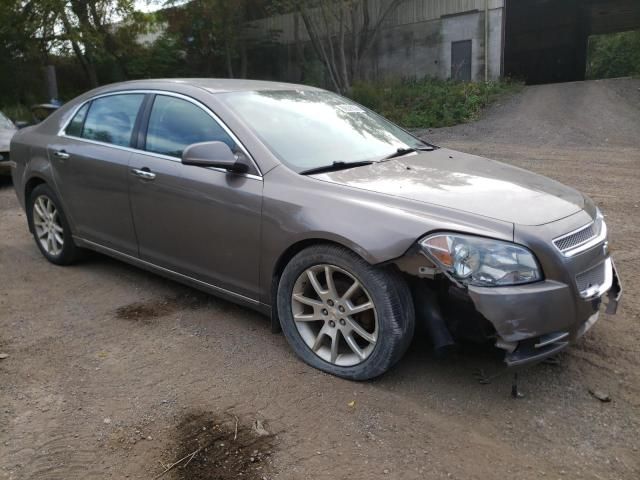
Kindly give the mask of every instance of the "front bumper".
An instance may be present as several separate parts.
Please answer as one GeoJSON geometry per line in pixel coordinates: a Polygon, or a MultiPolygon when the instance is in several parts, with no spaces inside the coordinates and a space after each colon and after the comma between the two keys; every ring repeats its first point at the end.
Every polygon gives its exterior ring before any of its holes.
{"type": "Polygon", "coordinates": [[[603,261],[595,266],[604,268],[601,282],[595,285],[590,284],[580,292],[574,283],[549,280],[532,284],[510,287],[491,288],[481,287],[469,287],[468,293],[478,311],[493,324],[497,335],[497,346],[506,350],[505,362],[512,368],[536,363],[556,354],[586,333],[598,320],[603,299],[607,299],[606,313],[615,314],[622,295],[622,288],[612,257],[606,257],[603,261]]]}

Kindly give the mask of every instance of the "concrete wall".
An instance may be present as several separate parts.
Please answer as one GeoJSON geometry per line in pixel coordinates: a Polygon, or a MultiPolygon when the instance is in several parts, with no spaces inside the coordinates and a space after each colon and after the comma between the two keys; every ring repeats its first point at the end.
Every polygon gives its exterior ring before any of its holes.
{"type": "MultiPolygon", "coordinates": [[[[484,11],[486,5],[491,10],[505,7],[505,0],[404,0],[397,9],[388,16],[384,24],[387,29],[399,26],[431,21],[440,19],[444,16],[458,14],[462,12],[479,11],[484,11]]],[[[296,42],[295,13],[288,13],[262,19],[251,22],[252,30],[256,36],[263,38],[273,32],[278,32],[277,42],[284,44],[290,44],[296,42]]],[[[369,11],[372,23],[375,23],[392,0],[368,0],[369,11]]],[[[323,23],[321,13],[312,9],[310,13],[319,23],[323,23]]],[[[306,30],[302,28],[299,32],[299,37],[301,41],[309,40],[306,30]]]]}
{"type": "MultiPolygon", "coordinates": [[[[370,80],[405,77],[420,77],[429,76],[446,79],[451,77],[451,42],[466,40],[472,40],[472,79],[476,81],[484,80],[485,64],[485,56],[484,11],[473,11],[463,14],[447,16],[429,21],[407,24],[385,29],[381,32],[377,43],[364,64],[364,77],[370,80]]],[[[489,11],[489,79],[500,79],[502,69],[503,8],[497,8],[489,11]]]]}
{"type": "MultiPolygon", "coordinates": [[[[376,43],[362,64],[364,77],[370,80],[411,77],[420,78],[427,76],[445,79],[451,77],[451,42],[472,40],[472,81],[484,80],[485,64],[485,37],[484,10],[487,5],[489,9],[489,79],[499,79],[503,72],[503,51],[505,0],[405,0],[385,21],[376,43]]],[[[309,39],[303,22],[293,14],[284,14],[252,22],[252,34],[258,38],[272,38],[285,54],[278,68],[279,74],[275,77],[293,81],[301,81],[300,68],[295,63],[296,42],[300,42],[309,51],[309,39]]],[[[390,0],[369,0],[373,24],[390,0]]]]}

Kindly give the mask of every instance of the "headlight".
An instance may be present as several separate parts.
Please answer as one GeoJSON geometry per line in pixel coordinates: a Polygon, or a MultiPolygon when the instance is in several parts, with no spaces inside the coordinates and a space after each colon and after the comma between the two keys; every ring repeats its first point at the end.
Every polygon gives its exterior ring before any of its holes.
{"type": "Polygon", "coordinates": [[[514,285],[535,282],[543,278],[534,255],[527,249],[512,243],[478,237],[454,234],[436,234],[419,241],[426,255],[461,283],[479,286],[497,286],[514,285]]]}

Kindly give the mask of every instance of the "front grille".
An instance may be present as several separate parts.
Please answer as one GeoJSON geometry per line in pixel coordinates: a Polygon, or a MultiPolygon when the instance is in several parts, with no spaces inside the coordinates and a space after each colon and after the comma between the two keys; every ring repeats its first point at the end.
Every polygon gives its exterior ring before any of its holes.
{"type": "Polygon", "coordinates": [[[558,238],[553,241],[557,248],[563,253],[586,243],[593,239],[597,234],[594,227],[594,224],[592,223],[575,232],[562,237],[558,238]]]}
{"type": "Polygon", "coordinates": [[[585,292],[590,288],[594,286],[598,287],[604,284],[605,280],[605,271],[606,265],[604,262],[576,276],[576,281],[578,289],[581,293],[585,292]]]}

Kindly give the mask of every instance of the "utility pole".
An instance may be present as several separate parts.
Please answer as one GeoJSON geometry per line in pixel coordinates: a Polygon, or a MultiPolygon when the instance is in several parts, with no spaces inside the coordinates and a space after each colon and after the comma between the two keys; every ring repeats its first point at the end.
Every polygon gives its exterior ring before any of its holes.
{"type": "Polygon", "coordinates": [[[51,101],[58,98],[58,89],[56,73],[55,66],[53,65],[46,65],[45,69],[47,84],[47,93],[48,97],[47,101],[51,101]]]}
{"type": "Polygon", "coordinates": [[[485,0],[484,29],[484,36],[485,36],[484,40],[485,54],[485,84],[489,79],[489,0],[485,0]]]}

